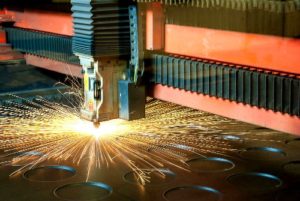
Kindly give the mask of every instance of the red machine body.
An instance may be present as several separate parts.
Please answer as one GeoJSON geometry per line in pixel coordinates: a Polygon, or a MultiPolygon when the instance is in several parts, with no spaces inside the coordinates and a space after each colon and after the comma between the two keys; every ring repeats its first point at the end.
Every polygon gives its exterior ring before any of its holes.
{"type": "MultiPolygon", "coordinates": [[[[172,54],[215,61],[229,64],[238,64],[241,68],[244,66],[271,72],[270,73],[288,75],[300,77],[300,39],[287,38],[275,36],[219,30],[213,29],[184,26],[163,23],[164,18],[161,4],[154,3],[150,6],[148,6],[146,14],[147,23],[146,38],[147,49],[150,50],[163,48],[164,52],[172,54]],[[157,39],[155,34],[160,32],[163,30],[163,37],[157,39]]],[[[155,85],[152,90],[154,97],[163,100],[168,101],[231,118],[281,131],[300,135],[300,117],[293,116],[244,104],[178,89],[176,89],[161,85],[155,85]]]]}

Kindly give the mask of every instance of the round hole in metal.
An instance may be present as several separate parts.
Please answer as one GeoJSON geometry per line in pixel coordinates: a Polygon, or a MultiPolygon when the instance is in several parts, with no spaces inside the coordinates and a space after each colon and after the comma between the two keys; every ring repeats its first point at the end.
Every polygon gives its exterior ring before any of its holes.
{"type": "Polygon", "coordinates": [[[30,181],[41,182],[48,182],[61,181],[71,177],[75,175],[76,174],[76,170],[74,168],[67,166],[62,166],[56,165],[58,166],[46,166],[34,168],[27,171],[23,174],[24,178],[30,181]]]}
{"type": "Polygon", "coordinates": [[[300,161],[293,161],[289,162],[283,165],[283,168],[284,172],[292,176],[300,177],[300,161]]]}
{"type": "Polygon", "coordinates": [[[223,140],[230,141],[242,141],[241,137],[236,135],[223,135],[222,138],[223,140]]]}
{"type": "Polygon", "coordinates": [[[246,149],[240,152],[241,157],[246,159],[253,160],[278,160],[283,159],[286,155],[286,153],[282,150],[278,148],[270,147],[249,147],[251,148],[246,148],[246,149]]]}
{"type": "MultiPolygon", "coordinates": [[[[176,175],[175,173],[168,169],[142,169],[142,170],[149,178],[149,182],[146,182],[146,185],[159,185],[163,184],[168,183],[174,179],[175,179],[176,175]]],[[[140,184],[142,183],[139,176],[136,172],[132,171],[130,171],[124,175],[124,180],[129,183],[136,184],[140,184]]]]}
{"type": "Polygon", "coordinates": [[[38,160],[39,158],[43,156],[44,155],[40,152],[34,151],[30,151],[28,152],[22,152],[17,154],[17,156],[13,157],[11,160],[11,165],[14,166],[22,166],[34,163],[34,161],[38,160]]]}
{"type": "Polygon", "coordinates": [[[217,201],[221,200],[222,196],[222,194],[218,191],[210,187],[204,186],[180,186],[182,187],[177,187],[170,189],[165,192],[163,196],[165,200],[170,201],[217,201]]]}
{"type": "Polygon", "coordinates": [[[266,173],[254,172],[250,172],[248,173],[242,173],[233,175],[227,178],[227,181],[236,187],[244,192],[251,193],[263,193],[271,191],[276,189],[282,186],[282,182],[281,179],[273,175],[266,173]]]}
{"type": "Polygon", "coordinates": [[[59,187],[54,190],[54,195],[58,198],[63,200],[72,201],[93,201],[102,200],[108,197],[112,194],[113,190],[109,185],[99,182],[81,182],[83,183],[79,183],[67,184],[59,187]]]}
{"type": "Polygon", "coordinates": [[[288,188],[290,189],[286,189],[279,192],[276,197],[276,201],[299,201],[300,199],[300,190],[297,188],[288,188]]]}
{"type": "Polygon", "coordinates": [[[235,164],[231,161],[227,159],[223,158],[215,157],[211,157],[209,158],[197,158],[187,161],[187,164],[189,164],[191,170],[195,172],[212,172],[210,173],[217,172],[223,172],[228,171],[234,168],[235,166],[235,164]]]}

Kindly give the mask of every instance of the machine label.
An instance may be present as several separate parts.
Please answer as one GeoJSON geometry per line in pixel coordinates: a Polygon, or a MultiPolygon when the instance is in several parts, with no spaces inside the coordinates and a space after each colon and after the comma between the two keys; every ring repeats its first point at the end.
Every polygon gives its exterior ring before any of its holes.
{"type": "Polygon", "coordinates": [[[84,87],[85,89],[83,90],[88,91],[89,91],[89,77],[87,73],[85,73],[84,76],[84,87]]]}

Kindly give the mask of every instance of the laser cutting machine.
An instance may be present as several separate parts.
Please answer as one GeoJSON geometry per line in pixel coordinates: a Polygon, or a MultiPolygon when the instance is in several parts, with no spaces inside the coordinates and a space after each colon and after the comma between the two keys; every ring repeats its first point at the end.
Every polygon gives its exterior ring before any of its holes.
{"type": "Polygon", "coordinates": [[[81,111],[82,117],[97,124],[101,121],[120,117],[129,120],[145,117],[145,95],[224,116],[293,134],[300,134],[300,38],[300,2],[296,0],[283,1],[253,0],[191,0],[187,1],[175,0],[139,0],[135,1],[113,0],[69,0],[28,1],[15,1],[1,0],[0,21],[2,25],[0,32],[0,41],[10,44],[13,49],[23,53],[26,63],[50,70],[82,78],[85,100],[81,111]]]}

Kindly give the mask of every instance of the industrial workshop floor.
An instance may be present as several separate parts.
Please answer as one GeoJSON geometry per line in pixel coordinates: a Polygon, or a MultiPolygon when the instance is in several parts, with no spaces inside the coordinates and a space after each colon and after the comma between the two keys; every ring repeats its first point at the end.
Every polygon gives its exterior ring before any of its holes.
{"type": "MultiPolygon", "coordinates": [[[[227,145],[228,151],[218,152],[203,150],[202,154],[189,155],[186,161],[189,171],[166,165],[164,171],[165,177],[160,176],[154,172],[150,174],[150,183],[141,186],[132,172],[124,165],[117,163],[113,163],[108,167],[104,166],[88,172],[88,162],[84,160],[78,165],[71,161],[59,162],[55,160],[48,160],[31,169],[10,177],[10,174],[24,165],[21,161],[0,167],[0,201],[57,201],[61,200],[88,201],[100,200],[115,201],[224,201],[300,201],[300,138],[271,130],[202,112],[198,112],[197,122],[179,125],[170,123],[168,127],[170,132],[182,133],[182,142],[186,135],[191,135],[195,138],[205,138],[214,142],[227,145]]],[[[6,161],[14,156],[1,156],[0,163],[6,161]]],[[[41,157],[41,155],[31,152],[34,157],[41,157]]],[[[156,104],[164,106],[163,101],[156,104]]],[[[184,107],[179,107],[180,111],[184,111],[184,107]]]]}

